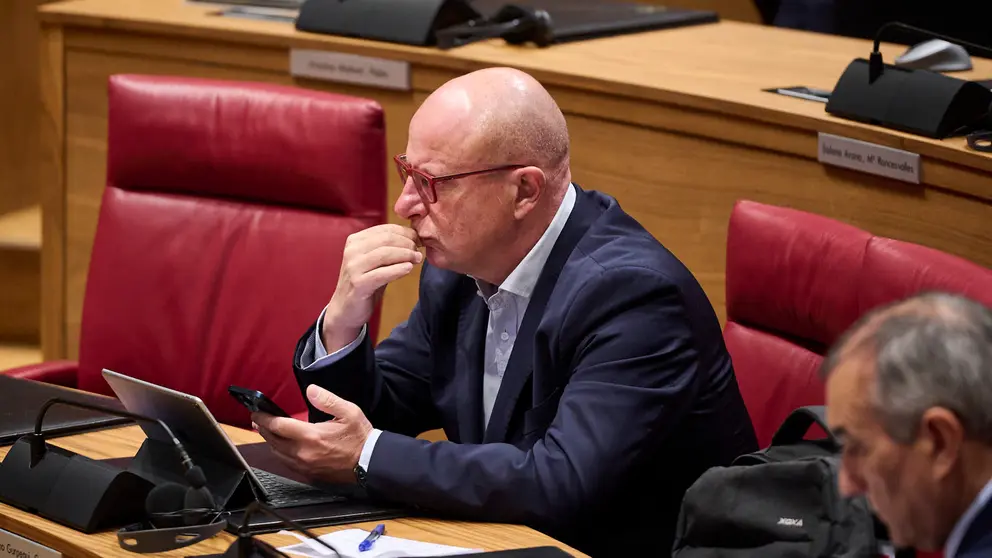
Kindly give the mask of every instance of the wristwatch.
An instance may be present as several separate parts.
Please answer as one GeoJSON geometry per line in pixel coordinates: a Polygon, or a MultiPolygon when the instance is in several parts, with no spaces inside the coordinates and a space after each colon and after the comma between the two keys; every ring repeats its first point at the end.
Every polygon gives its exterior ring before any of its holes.
{"type": "Polygon", "coordinates": [[[357,483],[362,489],[366,489],[366,482],[367,472],[360,464],[356,464],[353,470],[356,478],[357,483]]]}

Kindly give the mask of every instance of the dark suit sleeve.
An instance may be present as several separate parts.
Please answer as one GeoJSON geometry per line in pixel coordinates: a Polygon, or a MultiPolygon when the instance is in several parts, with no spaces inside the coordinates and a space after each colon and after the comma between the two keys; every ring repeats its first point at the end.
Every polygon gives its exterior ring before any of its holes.
{"type": "Polygon", "coordinates": [[[526,452],[510,444],[465,445],[448,442],[431,443],[388,432],[382,434],[370,459],[368,487],[378,494],[429,509],[481,520],[527,524],[539,528],[556,529],[568,524],[576,515],[605,500],[628,471],[657,448],[678,424],[697,393],[697,351],[679,290],[652,270],[632,268],[605,271],[585,282],[567,308],[557,343],[562,366],[571,367],[572,375],[562,391],[558,410],[544,437],[526,452]]]}
{"type": "MultiPolygon", "coordinates": [[[[440,421],[431,399],[430,386],[430,372],[432,368],[429,331],[419,301],[406,322],[396,327],[391,334],[374,349],[368,335],[359,347],[332,364],[304,371],[300,366],[302,353],[312,351],[316,325],[312,326],[299,342],[294,357],[294,367],[298,384],[304,393],[309,385],[316,384],[359,406],[375,428],[414,436],[428,430],[440,427],[440,421]]],[[[331,419],[328,415],[316,409],[307,401],[311,422],[321,422],[331,419]]]]}

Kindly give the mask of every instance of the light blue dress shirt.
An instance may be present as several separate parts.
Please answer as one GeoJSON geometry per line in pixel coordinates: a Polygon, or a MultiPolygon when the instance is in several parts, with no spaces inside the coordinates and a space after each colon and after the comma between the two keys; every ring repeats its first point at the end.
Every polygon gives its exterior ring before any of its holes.
{"type": "MultiPolygon", "coordinates": [[[[572,211],[577,196],[574,185],[570,185],[551,223],[535,245],[499,287],[477,280],[478,293],[485,301],[489,309],[489,316],[485,344],[485,355],[483,385],[483,426],[488,423],[517,334],[534,288],[549,256],[572,211]]],[[[321,312],[314,333],[314,362],[302,368],[306,370],[315,370],[333,363],[346,356],[363,342],[367,332],[367,326],[363,326],[361,332],[353,342],[331,354],[327,353],[320,336],[325,312],[321,312]]],[[[367,471],[376,442],[381,434],[381,430],[373,429],[363,447],[358,464],[367,471]]]]}
{"type": "Polygon", "coordinates": [[[955,558],[961,543],[971,524],[982,509],[992,501],[992,479],[984,487],[968,509],[959,519],[952,530],[945,545],[944,558],[955,558]]]}

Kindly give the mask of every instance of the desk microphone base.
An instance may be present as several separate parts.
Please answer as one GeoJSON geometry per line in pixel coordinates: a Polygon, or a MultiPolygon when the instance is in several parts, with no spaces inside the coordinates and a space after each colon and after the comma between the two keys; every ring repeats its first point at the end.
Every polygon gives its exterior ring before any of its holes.
{"type": "Polygon", "coordinates": [[[981,122],[989,112],[992,101],[992,91],[976,83],[924,70],[914,70],[888,65],[883,66],[883,72],[873,83],[869,78],[869,61],[858,58],[848,66],[831,93],[826,112],[840,117],[890,128],[932,138],[941,139],[964,133],[981,122]]]}
{"type": "Polygon", "coordinates": [[[144,500],[154,484],[133,473],[46,443],[46,452],[35,466],[31,467],[31,441],[35,435],[29,434],[18,439],[0,465],[0,501],[86,533],[90,533],[139,521],[145,517],[144,500]]]}

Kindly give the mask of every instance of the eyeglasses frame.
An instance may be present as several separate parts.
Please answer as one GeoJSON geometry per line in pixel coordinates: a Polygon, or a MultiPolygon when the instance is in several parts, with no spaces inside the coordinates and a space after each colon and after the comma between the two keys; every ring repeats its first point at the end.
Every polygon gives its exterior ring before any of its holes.
{"type": "Polygon", "coordinates": [[[436,183],[478,175],[502,171],[524,168],[528,165],[514,164],[506,165],[479,170],[439,176],[434,176],[424,171],[415,168],[407,162],[405,154],[397,154],[394,158],[400,178],[405,182],[411,176],[418,176],[426,180],[428,185],[424,186],[415,178],[413,184],[425,205],[430,205],[437,202],[436,183]]]}

